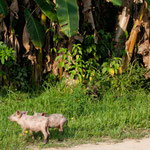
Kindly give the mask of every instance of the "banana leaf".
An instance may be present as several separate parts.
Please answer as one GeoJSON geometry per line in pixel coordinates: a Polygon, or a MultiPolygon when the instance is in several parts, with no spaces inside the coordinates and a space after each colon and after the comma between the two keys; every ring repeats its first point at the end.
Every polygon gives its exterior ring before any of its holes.
{"type": "Polygon", "coordinates": [[[49,3],[45,0],[34,0],[40,8],[41,10],[50,20],[55,21],[57,20],[57,15],[52,5],[50,4],[52,3],[49,3]]]}
{"type": "Polygon", "coordinates": [[[56,0],[56,8],[58,20],[61,27],[62,32],[69,37],[71,37],[77,34],[79,27],[79,15],[78,8],[76,0],[56,0]]]}
{"type": "Polygon", "coordinates": [[[41,49],[44,43],[45,37],[45,33],[44,28],[40,22],[32,16],[32,15],[28,9],[25,9],[24,13],[26,22],[27,22],[27,30],[29,34],[31,40],[36,49],[41,49]]]}
{"type": "Polygon", "coordinates": [[[122,5],[122,1],[120,0],[112,0],[110,1],[114,4],[113,5],[121,6],[122,5]]]}

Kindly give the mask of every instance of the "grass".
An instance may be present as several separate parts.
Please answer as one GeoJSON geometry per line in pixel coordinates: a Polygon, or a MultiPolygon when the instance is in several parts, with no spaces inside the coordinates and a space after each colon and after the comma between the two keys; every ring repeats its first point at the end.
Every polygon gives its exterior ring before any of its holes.
{"type": "Polygon", "coordinates": [[[0,149],[13,150],[19,149],[23,150],[28,146],[34,145],[44,147],[63,146],[67,146],[78,143],[96,141],[100,141],[107,137],[115,139],[133,138],[137,138],[143,136],[149,132],[150,124],[150,93],[146,93],[144,90],[140,89],[131,92],[127,91],[121,96],[116,95],[115,91],[110,90],[106,92],[101,100],[95,99],[91,96],[86,94],[85,90],[82,86],[78,85],[70,91],[70,87],[66,88],[62,83],[54,87],[48,87],[44,89],[41,93],[36,92],[28,93],[24,93],[16,91],[8,90],[7,93],[1,92],[0,99],[0,149]],[[12,122],[8,120],[8,116],[9,116],[18,110],[24,111],[22,110],[28,110],[28,114],[32,115],[34,111],[39,112],[47,112],[48,114],[57,113],[62,113],[68,120],[68,126],[64,126],[64,133],[60,134],[56,129],[50,129],[50,134],[51,134],[49,142],[46,146],[43,143],[43,135],[40,133],[35,133],[36,140],[33,141],[28,133],[25,138],[22,137],[21,132],[22,131],[20,127],[16,122],[12,122]]]}

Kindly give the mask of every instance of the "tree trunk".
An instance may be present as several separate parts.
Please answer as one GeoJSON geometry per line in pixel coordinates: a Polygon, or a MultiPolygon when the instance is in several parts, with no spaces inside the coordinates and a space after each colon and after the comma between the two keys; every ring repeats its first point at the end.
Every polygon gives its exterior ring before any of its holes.
{"type": "Polygon", "coordinates": [[[131,31],[129,39],[126,43],[126,49],[127,53],[125,57],[123,59],[123,70],[127,70],[126,69],[128,65],[131,60],[133,52],[136,42],[138,33],[140,32],[140,28],[143,17],[145,10],[145,5],[142,5],[139,16],[135,21],[134,25],[131,31]]]}
{"type": "Polygon", "coordinates": [[[130,8],[128,7],[124,7],[122,11],[121,17],[119,14],[118,21],[119,19],[118,27],[117,27],[115,39],[116,44],[115,48],[116,46],[116,50],[117,56],[120,56],[120,51],[123,50],[124,42],[123,43],[124,39],[125,34],[124,36],[124,34],[126,30],[129,20],[130,16],[130,8]]]}

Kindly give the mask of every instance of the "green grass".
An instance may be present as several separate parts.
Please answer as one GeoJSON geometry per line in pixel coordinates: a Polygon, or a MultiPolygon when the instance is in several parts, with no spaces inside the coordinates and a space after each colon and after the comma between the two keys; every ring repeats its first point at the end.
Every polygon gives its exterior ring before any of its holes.
{"type": "Polygon", "coordinates": [[[72,89],[72,92],[69,88],[65,88],[64,84],[59,84],[55,87],[49,87],[45,89],[40,93],[23,93],[18,91],[14,92],[10,90],[5,94],[1,93],[0,98],[0,149],[13,150],[20,149],[22,150],[29,146],[33,145],[45,147],[62,146],[66,146],[78,143],[96,141],[100,141],[104,139],[102,138],[109,137],[114,139],[135,138],[140,137],[148,133],[150,126],[150,93],[146,93],[144,90],[140,89],[130,92],[126,92],[121,96],[116,95],[115,91],[108,91],[103,95],[103,99],[94,99],[90,96],[86,94],[85,89],[79,85],[72,89]],[[39,112],[47,112],[48,114],[55,113],[61,113],[65,115],[68,120],[68,126],[65,126],[63,135],[54,129],[50,129],[50,136],[49,143],[46,145],[43,144],[43,135],[40,133],[35,133],[36,140],[34,142],[27,133],[26,137],[23,139],[21,135],[21,128],[16,122],[12,122],[8,120],[8,116],[9,116],[18,110],[24,111],[22,110],[28,110],[28,114],[32,115],[34,111],[39,112]]]}

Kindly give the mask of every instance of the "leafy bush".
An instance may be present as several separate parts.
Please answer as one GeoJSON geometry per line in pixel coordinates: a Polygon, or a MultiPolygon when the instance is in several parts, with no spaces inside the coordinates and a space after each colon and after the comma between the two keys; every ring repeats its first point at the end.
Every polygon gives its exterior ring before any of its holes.
{"type": "Polygon", "coordinates": [[[43,84],[43,86],[49,85],[54,86],[55,86],[58,80],[57,76],[51,73],[48,73],[45,77],[43,84]]]}
{"type": "Polygon", "coordinates": [[[91,82],[89,82],[88,86],[89,86],[88,90],[89,94],[93,94],[94,97],[98,97],[101,99],[106,92],[111,91],[113,94],[115,90],[115,93],[118,97],[124,95],[124,92],[134,92],[138,89],[143,89],[147,91],[150,91],[150,85],[149,81],[142,75],[146,72],[146,69],[143,68],[137,64],[133,65],[135,66],[129,66],[126,72],[124,72],[121,74],[117,74],[112,76],[112,74],[106,73],[108,74],[103,74],[103,65],[102,67],[102,71],[97,72],[93,78],[91,82]]]}
{"type": "Polygon", "coordinates": [[[106,74],[105,73],[112,75],[110,76],[114,76],[114,74],[118,74],[118,73],[122,74],[122,69],[121,64],[122,66],[121,61],[122,59],[118,57],[115,57],[111,59],[108,59],[106,63],[105,61],[102,65],[102,74],[106,74]]]}
{"type": "Polygon", "coordinates": [[[30,68],[25,66],[23,67],[19,65],[15,64],[14,63],[10,61],[11,62],[6,62],[5,65],[5,70],[3,72],[3,87],[5,84],[5,86],[15,89],[25,91],[27,91],[31,89],[30,82],[29,76],[31,75],[31,71],[30,68]]]}
{"type": "Polygon", "coordinates": [[[6,60],[7,61],[9,59],[15,60],[14,52],[16,52],[12,49],[14,48],[10,48],[5,44],[1,41],[0,42],[0,59],[2,64],[4,64],[6,60]]]}
{"type": "MultiPolygon", "coordinates": [[[[58,51],[58,53],[63,53],[63,54],[62,58],[61,56],[56,57],[56,60],[60,60],[59,66],[62,67],[63,67],[68,71],[72,78],[77,78],[80,82],[84,79],[88,79],[94,74],[96,70],[99,65],[98,61],[98,57],[97,60],[95,59],[96,55],[95,53],[95,57],[91,57],[85,59],[85,54],[81,46],[81,44],[74,44],[72,49],[72,53],[69,52],[67,48],[63,48],[58,51]]],[[[88,51],[91,52],[91,51],[92,50],[88,51]]]]}
{"type": "Polygon", "coordinates": [[[23,67],[23,68],[19,65],[14,65],[10,67],[9,70],[8,79],[11,84],[12,87],[17,89],[19,90],[23,90],[28,91],[30,89],[29,86],[30,88],[29,84],[30,82],[29,77],[30,71],[27,67],[23,67]]]}
{"type": "MultiPolygon", "coordinates": [[[[112,53],[113,50],[114,52],[114,44],[112,41],[112,37],[110,33],[105,33],[103,29],[98,32],[98,36],[99,34],[97,45],[95,42],[95,36],[93,35],[85,35],[83,41],[82,45],[78,43],[79,44],[73,44],[73,47],[71,51],[68,50],[68,48],[61,48],[58,52],[58,54],[63,54],[62,56],[60,55],[56,57],[55,61],[59,60],[59,67],[64,67],[66,72],[67,70],[70,75],[71,73],[72,78],[76,78],[77,79],[81,82],[85,80],[91,80],[94,75],[96,71],[100,66],[100,65],[105,59],[109,57],[110,53],[112,53]]],[[[115,60],[115,71],[118,70],[118,65],[120,66],[120,59],[116,57],[117,58],[114,58],[112,64],[115,60]],[[118,60],[118,64],[117,63],[118,60]]]]}

